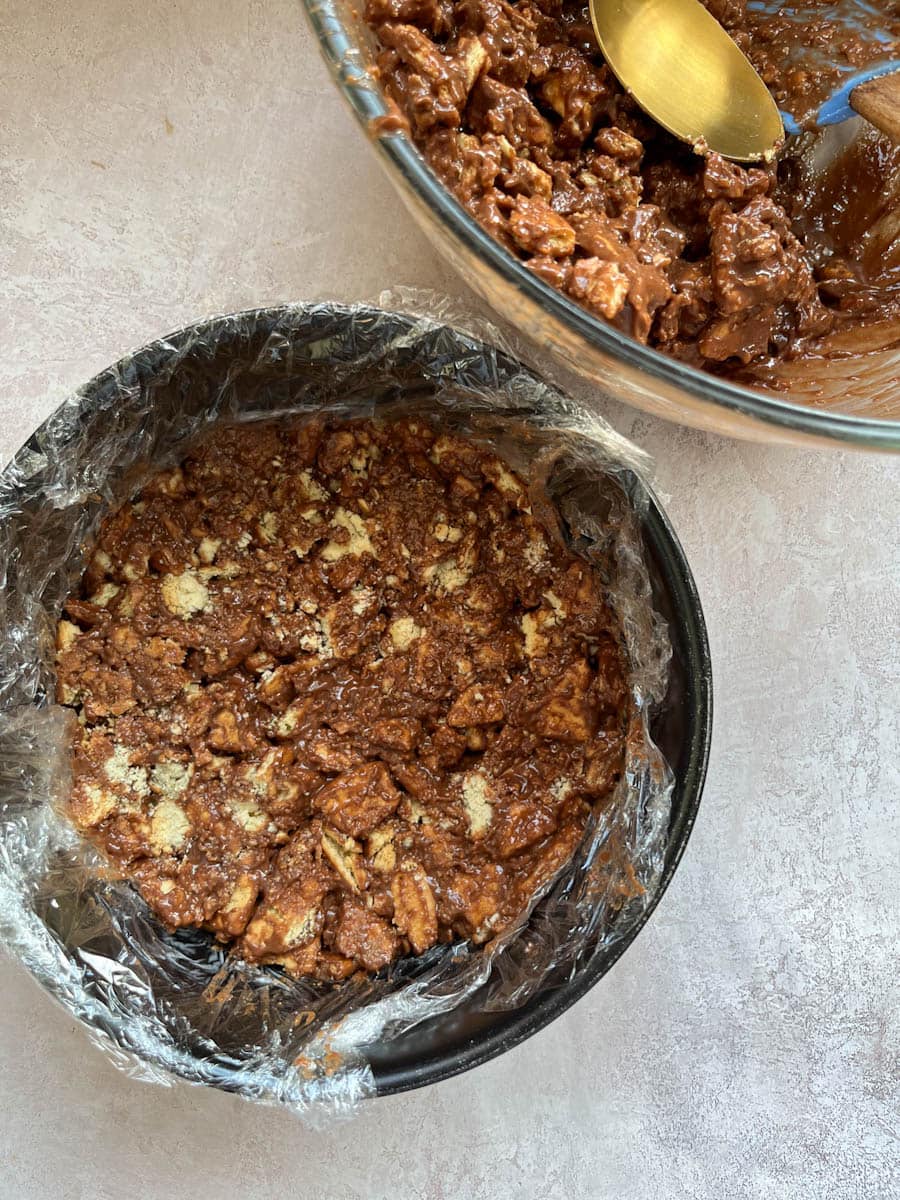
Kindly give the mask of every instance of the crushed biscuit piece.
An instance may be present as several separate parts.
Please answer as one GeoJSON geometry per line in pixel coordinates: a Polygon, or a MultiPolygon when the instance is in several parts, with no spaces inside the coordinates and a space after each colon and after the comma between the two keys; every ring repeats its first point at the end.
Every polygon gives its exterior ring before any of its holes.
{"type": "Polygon", "coordinates": [[[90,598],[90,602],[96,606],[101,607],[106,607],[112,599],[118,595],[121,589],[116,585],[110,582],[103,584],[97,592],[90,598]]]}
{"type": "Polygon", "coordinates": [[[496,488],[503,496],[519,506],[527,504],[527,494],[524,486],[520,479],[503,465],[499,460],[495,459],[487,464],[486,473],[496,488]]]}
{"type": "Polygon", "coordinates": [[[567,616],[565,607],[562,601],[552,590],[548,590],[543,595],[553,609],[558,619],[563,619],[567,616]]]}
{"type": "Polygon", "coordinates": [[[362,615],[372,606],[376,598],[374,590],[370,588],[356,587],[354,590],[354,601],[352,607],[353,614],[362,615]]]}
{"type": "Polygon", "coordinates": [[[125,746],[118,745],[114,747],[113,753],[104,765],[104,772],[111,781],[119,784],[141,797],[146,797],[150,791],[146,767],[131,765],[131,754],[125,746]]]}
{"type": "Polygon", "coordinates": [[[172,853],[182,848],[191,829],[191,824],[183,808],[171,800],[162,800],[156,807],[151,817],[150,826],[150,843],[154,853],[159,855],[172,853]]]}
{"type": "Polygon", "coordinates": [[[547,550],[547,543],[543,536],[537,531],[532,531],[532,535],[529,539],[525,552],[526,560],[531,567],[538,570],[546,560],[547,550]]]}
{"type": "Polygon", "coordinates": [[[572,780],[565,778],[560,778],[551,785],[550,791],[554,799],[558,803],[562,803],[571,793],[573,789],[572,780]]]}
{"type": "MultiPolygon", "coordinates": [[[[329,498],[327,491],[315,480],[309,471],[302,471],[298,473],[297,478],[307,499],[319,501],[327,501],[329,498]]],[[[317,514],[317,509],[306,510],[317,514]]]]}
{"type": "Polygon", "coordinates": [[[192,777],[194,769],[192,765],[179,762],[159,762],[150,771],[150,786],[152,790],[166,799],[175,800],[186,791],[192,777]]]}
{"type": "Polygon", "coordinates": [[[269,511],[264,513],[260,519],[259,524],[260,534],[264,541],[270,544],[274,543],[277,538],[279,523],[277,515],[273,512],[269,511]]]}
{"type": "Polygon", "coordinates": [[[463,586],[469,579],[470,573],[461,566],[455,557],[429,565],[424,572],[425,582],[432,583],[440,591],[447,593],[454,591],[463,586]]]}
{"type": "Polygon", "coordinates": [[[260,833],[268,825],[268,818],[263,810],[252,800],[242,796],[230,795],[228,799],[229,808],[236,822],[249,833],[253,834],[260,833]]]}
{"type": "Polygon", "coordinates": [[[524,635],[525,653],[530,658],[535,658],[543,655],[547,652],[548,644],[547,638],[541,632],[541,627],[536,613],[528,612],[523,615],[520,625],[524,635]]]}
{"type": "Polygon", "coordinates": [[[394,904],[393,923],[407,935],[416,953],[421,954],[437,940],[437,925],[435,897],[424,871],[416,862],[403,867],[393,876],[391,888],[394,904]]]}
{"type": "Polygon", "coordinates": [[[245,874],[241,876],[216,918],[215,928],[220,932],[234,938],[243,932],[253,912],[259,892],[258,886],[250,876],[245,874]]]}
{"type": "Polygon", "coordinates": [[[222,543],[221,539],[217,539],[208,537],[204,537],[200,542],[198,546],[198,555],[202,563],[209,565],[214,563],[217,555],[222,543]]]}
{"type": "Polygon", "coordinates": [[[91,781],[77,788],[73,794],[70,805],[74,819],[80,828],[90,828],[98,826],[119,807],[119,798],[112,790],[103,788],[91,781]]]}
{"type": "Polygon", "coordinates": [[[461,784],[463,803],[468,818],[470,835],[477,839],[484,835],[491,823],[493,813],[492,796],[490,782],[482,772],[472,771],[464,776],[461,784]]]}
{"type": "Polygon", "coordinates": [[[68,650],[77,640],[81,634],[80,628],[76,625],[66,620],[60,620],[57,627],[57,648],[61,651],[68,650]]]}
{"type": "Polygon", "coordinates": [[[360,848],[352,837],[342,837],[326,829],[322,835],[321,844],[323,853],[337,873],[355,893],[365,884],[365,871],[359,862],[360,848]]]}
{"type": "Polygon", "coordinates": [[[465,689],[457,698],[451,707],[446,718],[448,725],[455,728],[463,728],[497,723],[504,719],[505,711],[502,695],[495,686],[473,684],[465,689]]]}
{"type": "Polygon", "coordinates": [[[365,836],[395,811],[401,797],[383,763],[370,762],[354,768],[327,784],[315,797],[315,804],[325,815],[330,824],[345,833],[358,837],[365,836]]]}
{"type": "Polygon", "coordinates": [[[208,590],[203,582],[193,571],[185,570],[181,575],[164,575],[161,582],[161,595],[166,606],[173,614],[187,620],[198,612],[210,611],[210,598],[208,590]]]}
{"type": "Polygon", "coordinates": [[[386,825],[372,831],[367,840],[366,847],[367,854],[371,858],[374,869],[383,874],[390,874],[396,867],[396,852],[394,844],[395,828],[390,825],[386,825]]]}
{"type": "Polygon", "coordinates": [[[310,910],[301,917],[291,922],[285,936],[286,945],[290,947],[304,943],[314,936],[317,926],[318,913],[314,910],[310,910]]]}
{"type": "Polygon", "coordinates": [[[326,658],[332,657],[334,651],[331,639],[328,614],[316,618],[313,631],[302,635],[299,640],[299,647],[306,652],[326,658]]]}
{"type": "Polygon", "coordinates": [[[321,551],[321,559],[327,563],[335,562],[347,555],[360,556],[367,553],[375,557],[375,552],[364,521],[359,515],[343,508],[337,508],[331,523],[333,527],[345,530],[349,533],[349,538],[344,541],[331,540],[325,544],[321,551]]]}
{"type": "Polygon", "coordinates": [[[276,720],[275,725],[275,729],[277,734],[282,737],[288,737],[299,728],[302,717],[302,709],[289,709],[276,720]]]}
{"type": "Polygon", "coordinates": [[[415,622],[411,616],[396,618],[390,625],[389,630],[391,641],[396,649],[404,651],[417,639],[423,635],[424,629],[415,622]]]}

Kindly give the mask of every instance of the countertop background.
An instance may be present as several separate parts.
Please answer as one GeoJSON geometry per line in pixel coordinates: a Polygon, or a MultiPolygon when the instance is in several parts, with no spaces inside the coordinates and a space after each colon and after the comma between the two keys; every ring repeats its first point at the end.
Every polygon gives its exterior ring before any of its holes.
{"type": "MultiPolygon", "coordinates": [[[[900,922],[900,469],[896,460],[770,449],[718,440],[634,414],[596,397],[613,424],[649,450],[704,599],[715,665],[716,721],[712,761],[698,823],[680,870],[648,928],[606,979],[570,1012],[525,1045],[473,1073],[422,1092],[371,1103],[354,1121],[313,1133],[288,1114],[180,1085],[168,1089],[136,1083],[114,1069],[18,967],[0,958],[0,1196],[10,1199],[318,1198],[615,1200],[883,1200],[900,1195],[900,998],[897,951],[900,922]]],[[[0,453],[4,462],[68,391],[131,348],[197,316],[292,298],[374,299],[381,288],[401,283],[435,288],[466,300],[466,292],[408,221],[327,77],[293,0],[0,0],[0,453]]]]}

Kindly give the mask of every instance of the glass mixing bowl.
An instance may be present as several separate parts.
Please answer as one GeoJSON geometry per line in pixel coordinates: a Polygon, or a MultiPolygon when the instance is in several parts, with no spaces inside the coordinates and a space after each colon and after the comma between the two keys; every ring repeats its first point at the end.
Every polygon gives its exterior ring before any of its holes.
{"type": "Polygon", "coordinates": [[[874,450],[900,450],[900,327],[873,331],[873,349],[864,356],[798,364],[784,371],[784,391],[749,388],[706,374],[643,345],[596,318],[538,278],[482,230],[432,172],[390,112],[372,69],[374,41],[357,8],[346,0],[303,0],[303,4],[335,81],[371,141],[409,211],[434,244],[469,284],[501,315],[536,344],[614,398],[674,421],[742,439],[800,445],[847,445],[874,450]]]}

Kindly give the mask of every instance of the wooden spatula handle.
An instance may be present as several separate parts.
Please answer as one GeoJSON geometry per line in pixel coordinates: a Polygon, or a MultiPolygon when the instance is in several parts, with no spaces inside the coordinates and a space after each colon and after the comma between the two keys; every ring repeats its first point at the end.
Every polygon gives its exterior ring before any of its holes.
{"type": "Polygon", "coordinates": [[[857,113],[895,141],[900,143],[900,71],[880,76],[856,87],[850,95],[850,105],[857,113]]]}

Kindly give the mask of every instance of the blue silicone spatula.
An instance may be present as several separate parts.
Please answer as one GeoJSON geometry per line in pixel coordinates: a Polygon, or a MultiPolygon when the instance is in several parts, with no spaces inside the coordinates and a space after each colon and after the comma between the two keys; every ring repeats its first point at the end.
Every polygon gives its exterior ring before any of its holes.
{"type": "MultiPolygon", "coordinates": [[[[748,0],[748,13],[781,17],[796,28],[796,36],[784,39],[784,70],[822,68],[838,77],[832,92],[821,99],[810,120],[804,120],[803,125],[821,127],[840,123],[858,114],[900,143],[900,39],[896,36],[897,21],[889,29],[888,3],[868,0],[837,0],[832,4],[793,3],[788,0],[748,0]],[[823,18],[846,30],[847,39],[863,48],[867,66],[856,68],[839,49],[840,39],[834,44],[837,49],[805,43],[804,33],[823,18]]],[[[797,114],[781,110],[786,133],[799,133],[802,127],[797,114]]]]}

